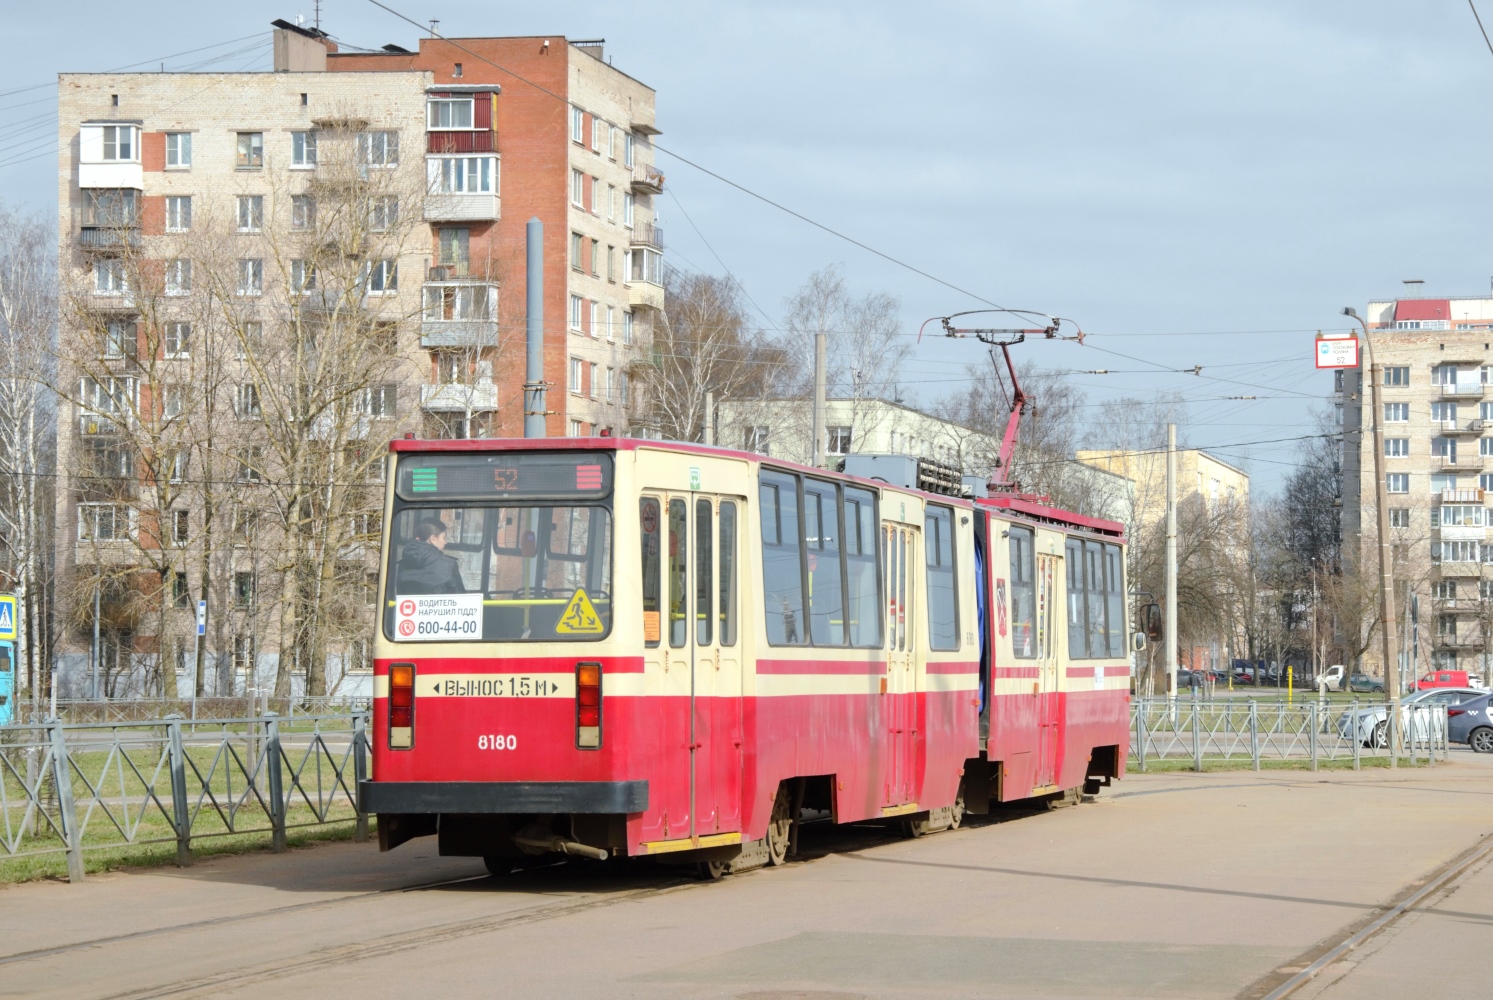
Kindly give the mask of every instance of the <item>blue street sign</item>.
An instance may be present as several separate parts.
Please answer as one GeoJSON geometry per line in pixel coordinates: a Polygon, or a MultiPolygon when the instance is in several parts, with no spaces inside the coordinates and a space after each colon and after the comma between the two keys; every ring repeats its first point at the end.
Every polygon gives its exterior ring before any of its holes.
{"type": "Polygon", "coordinates": [[[197,615],[196,619],[197,629],[197,635],[200,637],[205,635],[205,631],[207,614],[207,602],[204,600],[199,600],[197,607],[197,615]]]}
{"type": "Polygon", "coordinates": [[[8,594],[0,595],[0,641],[13,641],[17,640],[18,624],[18,610],[15,596],[8,594]]]}

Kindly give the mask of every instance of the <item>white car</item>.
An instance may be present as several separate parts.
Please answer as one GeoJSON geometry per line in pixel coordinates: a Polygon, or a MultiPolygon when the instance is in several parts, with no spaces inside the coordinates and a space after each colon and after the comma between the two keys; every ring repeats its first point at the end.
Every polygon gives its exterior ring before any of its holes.
{"type": "MultiPolygon", "coordinates": [[[[1408,736],[1412,734],[1417,741],[1424,741],[1431,737],[1441,738],[1445,717],[1443,709],[1480,696],[1485,693],[1471,688],[1437,688],[1415,692],[1401,700],[1401,730],[1408,736]]],[[[1389,706],[1385,703],[1377,703],[1357,710],[1356,714],[1351,710],[1343,713],[1338,720],[1338,733],[1345,739],[1357,738],[1364,746],[1383,748],[1388,745],[1387,721],[1389,706]]]]}

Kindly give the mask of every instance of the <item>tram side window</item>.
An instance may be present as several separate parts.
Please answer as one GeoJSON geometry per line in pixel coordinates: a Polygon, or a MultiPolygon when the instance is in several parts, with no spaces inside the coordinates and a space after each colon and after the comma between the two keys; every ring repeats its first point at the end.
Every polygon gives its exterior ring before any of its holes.
{"type": "Polygon", "coordinates": [[[736,610],[737,562],[737,504],[731,501],[722,501],[719,514],[719,616],[720,645],[729,647],[736,645],[737,614],[736,610]]]}
{"type": "Polygon", "coordinates": [[[925,542],[928,592],[927,601],[930,648],[936,650],[955,650],[959,648],[957,579],[954,560],[953,511],[947,508],[932,506],[927,509],[925,520],[925,542]]]}
{"type": "Polygon", "coordinates": [[[1125,653],[1125,618],[1124,605],[1125,587],[1122,551],[1118,545],[1104,544],[1107,616],[1108,655],[1112,657],[1123,657],[1125,653]]]}
{"type": "Polygon", "coordinates": [[[1009,530],[1009,554],[1011,581],[1011,624],[1014,656],[1027,659],[1036,657],[1035,633],[1034,534],[1031,528],[1012,526],[1009,530]]]}
{"type": "Polygon", "coordinates": [[[844,547],[847,576],[845,595],[850,646],[880,648],[882,644],[881,616],[882,606],[878,591],[879,578],[876,545],[877,538],[875,496],[872,492],[847,486],[844,490],[844,547]]]}
{"type": "Polygon", "coordinates": [[[844,588],[841,572],[838,489],[831,483],[809,480],[804,483],[804,520],[805,540],[808,551],[808,592],[811,641],[815,646],[843,646],[846,642],[844,588]]]}
{"type": "Polygon", "coordinates": [[[696,645],[707,646],[711,644],[713,627],[712,594],[713,572],[713,505],[709,499],[696,499],[696,598],[697,604],[696,619],[696,645]]]}
{"type": "Polygon", "coordinates": [[[1087,609],[1088,654],[1090,658],[1101,658],[1107,656],[1106,619],[1106,582],[1104,570],[1102,544],[1094,541],[1084,541],[1085,582],[1087,609]]]}
{"type": "Polygon", "coordinates": [[[1086,594],[1084,586],[1082,541],[1078,539],[1067,539],[1065,547],[1065,559],[1067,606],[1067,630],[1068,654],[1070,658],[1087,658],[1087,647],[1085,633],[1086,614],[1085,603],[1086,594]]]}
{"type": "Polygon", "coordinates": [[[770,645],[797,645],[805,643],[807,637],[801,627],[803,616],[803,589],[800,534],[796,477],[779,473],[763,472],[760,477],[760,494],[764,603],[767,637],[770,645]]]}
{"type": "Polygon", "coordinates": [[[685,646],[688,636],[687,630],[690,616],[690,596],[687,589],[688,543],[688,516],[686,502],[682,499],[671,499],[669,505],[669,559],[668,566],[669,588],[669,642],[671,647],[678,648],[685,646]]]}
{"type": "Polygon", "coordinates": [[[660,610],[660,501],[653,497],[642,497],[640,502],[641,553],[642,575],[642,599],[645,646],[652,648],[658,647],[661,637],[660,610]]]}

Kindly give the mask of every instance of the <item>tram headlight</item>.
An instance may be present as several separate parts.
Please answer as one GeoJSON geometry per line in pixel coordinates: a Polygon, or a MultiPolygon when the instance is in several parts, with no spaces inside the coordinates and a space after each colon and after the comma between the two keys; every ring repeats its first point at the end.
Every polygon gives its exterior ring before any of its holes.
{"type": "Polygon", "coordinates": [[[415,664],[394,664],[390,666],[389,683],[389,746],[393,749],[411,749],[413,744],[414,689],[415,664]]]}

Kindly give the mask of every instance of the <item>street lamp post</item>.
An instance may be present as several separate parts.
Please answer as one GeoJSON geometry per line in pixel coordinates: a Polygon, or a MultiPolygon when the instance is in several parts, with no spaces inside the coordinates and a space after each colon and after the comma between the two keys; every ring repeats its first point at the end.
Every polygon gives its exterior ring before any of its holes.
{"type": "Polygon", "coordinates": [[[1398,731],[1400,724],[1400,681],[1396,653],[1397,631],[1393,608],[1392,551],[1389,531],[1384,453],[1383,414],[1380,398],[1381,370],[1375,359],[1368,327],[1352,306],[1343,307],[1342,314],[1355,320],[1361,327],[1369,357],[1378,542],[1379,546],[1380,608],[1382,653],[1385,687],[1391,692],[1387,728],[1391,768],[1397,767],[1398,731]],[[1391,664],[1395,664],[1395,678],[1391,683],[1391,664]]]}

